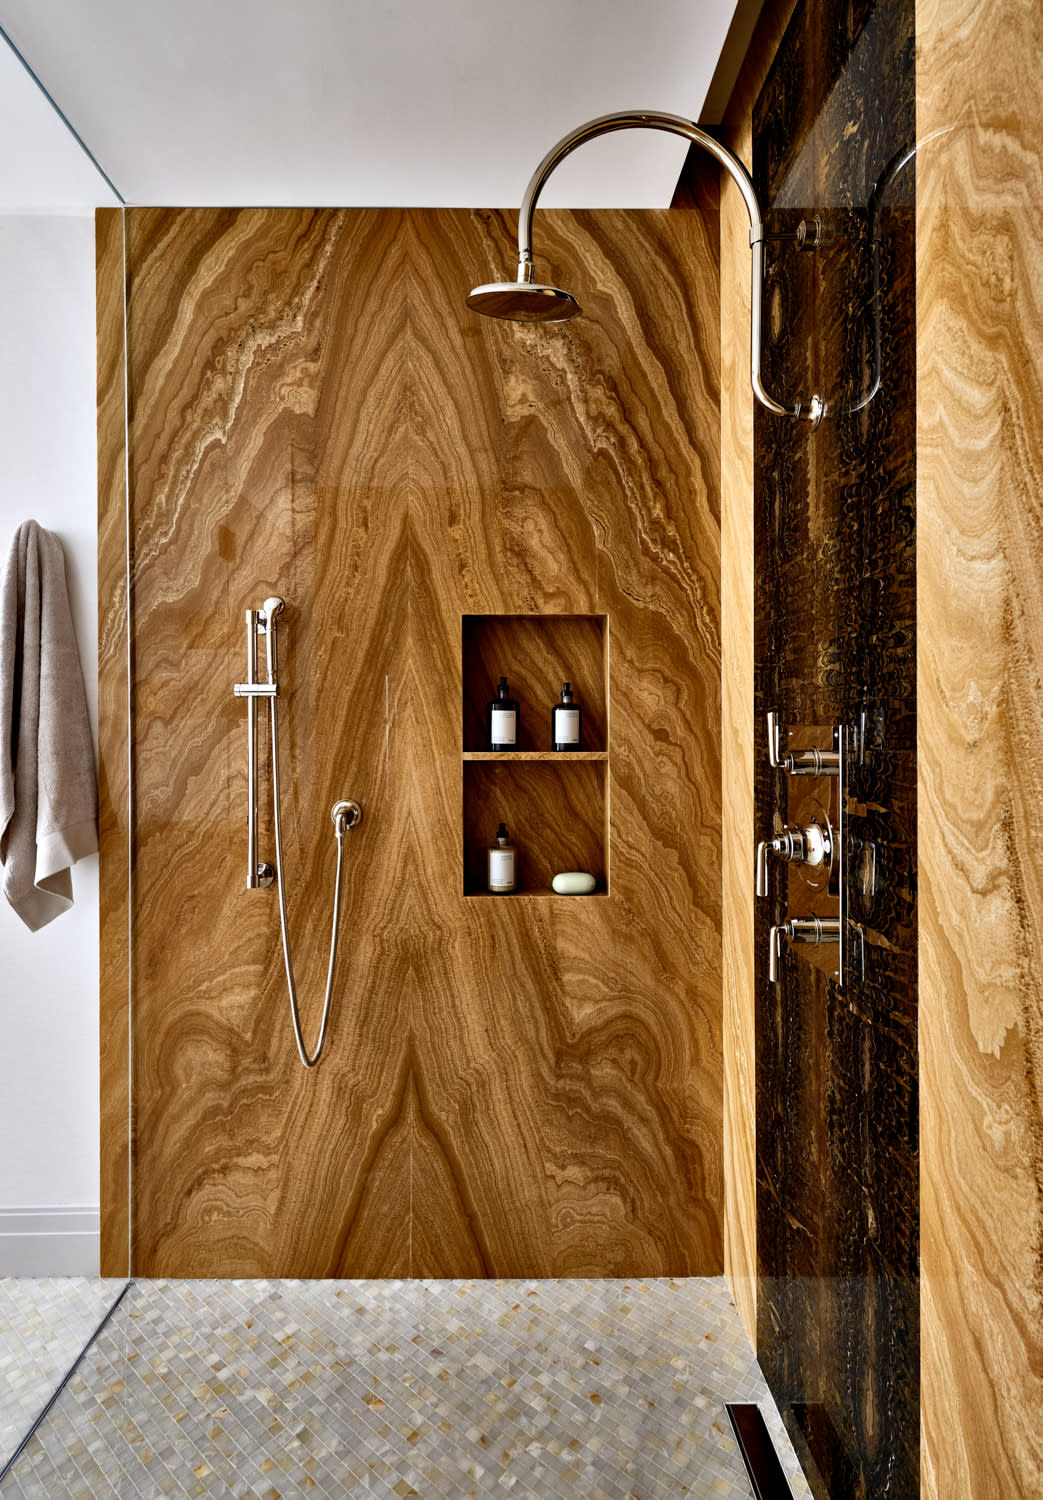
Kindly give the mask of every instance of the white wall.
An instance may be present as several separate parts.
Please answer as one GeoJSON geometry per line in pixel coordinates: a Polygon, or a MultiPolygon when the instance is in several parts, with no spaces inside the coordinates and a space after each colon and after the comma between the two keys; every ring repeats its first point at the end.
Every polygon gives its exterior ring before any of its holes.
{"type": "MultiPolygon", "coordinates": [[[[35,934],[0,900],[0,1274],[96,1274],[98,1261],[98,861],[95,855],[73,867],[74,907],[35,934]]],[[[15,526],[31,517],[61,538],[95,738],[97,721],[97,583],[94,236],[92,215],[0,216],[0,543],[5,556],[15,526]]]]}

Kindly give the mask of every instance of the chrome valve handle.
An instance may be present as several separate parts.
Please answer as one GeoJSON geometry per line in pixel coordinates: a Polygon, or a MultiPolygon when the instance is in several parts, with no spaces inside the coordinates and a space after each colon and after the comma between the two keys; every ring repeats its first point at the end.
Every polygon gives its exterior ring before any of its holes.
{"type": "Polygon", "coordinates": [[[755,880],[755,893],[759,898],[768,895],[767,857],[769,853],[775,853],[788,862],[818,867],[830,860],[833,853],[831,830],[813,822],[802,827],[792,828],[786,825],[774,839],[760,841],[757,846],[755,880]]]}
{"type": "Polygon", "coordinates": [[[840,943],[840,921],[836,918],[825,919],[813,916],[808,918],[792,918],[783,923],[771,926],[769,944],[769,982],[778,983],[782,937],[793,943],[809,944],[816,947],[825,944],[840,943]]]}
{"type": "Polygon", "coordinates": [[[760,898],[768,895],[767,856],[770,842],[762,840],[757,843],[755,866],[755,895],[760,898]]]}
{"type": "Polygon", "coordinates": [[[794,776],[801,775],[813,776],[826,775],[840,775],[840,750],[812,749],[783,753],[781,747],[782,729],[780,717],[776,711],[768,711],[767,716],[767,731],[769,764],[774,769],[781,769],[794,776]]]}

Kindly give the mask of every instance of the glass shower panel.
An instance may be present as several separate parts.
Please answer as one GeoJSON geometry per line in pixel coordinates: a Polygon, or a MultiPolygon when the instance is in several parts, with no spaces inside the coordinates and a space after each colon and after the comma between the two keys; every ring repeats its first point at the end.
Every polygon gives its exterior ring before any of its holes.
{"type": "MultiPolygon", "coordinates": [[[[3,903],[6,1080],[0,1102],[0,1469],[5,1467],[119,1292],[123,1282],[100,1280],[97,1270],[97,978],[98,861],[90,856],[72,869],[74,906],[51,924],[32,934],[3,903]]],[[[0,135],[0,315],[5,333],[0,368],[0,507],[4,550],[19,523],[31,518],[59,537],[91,717],[95,717],[96,602],[95,459],[96,390],[93,209],[119,200],[7,40],[0,35],[0,88],[5,126],[0,135]]]]}

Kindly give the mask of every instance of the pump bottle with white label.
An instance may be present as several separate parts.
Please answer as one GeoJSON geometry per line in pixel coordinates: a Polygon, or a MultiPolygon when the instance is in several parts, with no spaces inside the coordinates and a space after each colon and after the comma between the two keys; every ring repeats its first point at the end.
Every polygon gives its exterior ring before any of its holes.
{"type": "Polygon", "coordinates": [[[516,848],[510,841],[506,825],[502,821],[498,827],[495,843],[487,850],[487,883],[489,891],[493,893],[509,893],[515,891],[517,884],[517,869],[516,848]]]}
{"type": "Polygon", "coordinates": [[[582,709],[575,701],[570,681],[563,684],[560,702],[554,704],[552,708],[552,729],[551,742],[553,751],[577,751],[581,749],[581,719],[582,709]]]}
{"type": "Polygon", "coordinates": [[[518,703],[509,696],[508,679],[501,675],[497,691],[497,697],[488,704],[487,715],[487,725],[489,749],[495,751],[509,751],[517,749],[518,722],[518,703]]]}

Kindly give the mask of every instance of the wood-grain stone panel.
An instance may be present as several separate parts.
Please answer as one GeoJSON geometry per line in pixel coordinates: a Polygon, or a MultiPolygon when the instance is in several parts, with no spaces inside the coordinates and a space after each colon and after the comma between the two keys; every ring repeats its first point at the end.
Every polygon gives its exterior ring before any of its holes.
{"type": "Polygon", "coordinates": [[[1043,877],[1043,769],[1039,713],[1043,612],[1043,313],[1039,269],[1043,230],[1043,10],[1029,0],[917,0],[917,202],[919,843],[921,879],[920,1009],[922,1128],[922,1427],[924,1496],[1019,1499],[1043,1494],[1043,877]]]}
{"type": "MultiPolygon", "coordinates": [[[[130,451],[135,666],[134,1089],[133,1233],[135,1274],[468,1276],[706,1274],[720,1270],[721,1126],[716,224],[693,214],[544,214],[539,231],[550,274],[570,268],[587,308],[582,323],[545,331],[478,321],[461,303],[468,287],[499,273],[512,241],[512,216],[472,212],[133,210],[128,216],[130,451]],[[612,894],[605,899],[475,900],[463,896],[462,622],[465,615],[605,615],[611,636],[608,760],[573,768],[603,781],[612,894]],[[299,1067],[290,1033],[273,892],[244,890],[245,708],[230,691],[243,672],[244,611],[274,591],[287,599],[281,637],[286,848],[291,924],[307,1036],[314,1036],[325,973],[334,857],[329,807],[341,795],[361,801],[365,821],[348,839],[339,976],[327,1055],[311,1074],[299,1067]]],[[[271,857],[269,819],[262,818],[261,857],[271,857]]],[[[270,753],[261,734],[262,785],[270,753]]]]}
{"type": "Polygon", "coordinates": [[[131,834],[131,796],[128,723],[130,684],[127,530],[123,216],[118,209],[99,209],[96,216],[96,288],[99,580],[99,696],[100,1114],[102,1141],[100,1189],[100,1263],[102,1275],[114,1277],[129,1275],[129,1248],[131,1104],[129,1080],[131,951],[129,942],[131,834]]]}
{"type": "MultiPolygon", "coordinates": [[[[753,795],[754,756],[763,744],[763,734],[754,723],[754,517],[753,395],[750,386],[750,260],[748,212],[735,184],[721,174],[721,426],[722,802],[727,833],[722,842],[722,926],[724,1027],[725,1271],[750,1341],[756,1348],[756,1143],[753,854],[756,838],[753,795]]],[[[752,111],[796,0],[771,0],[761,14],[724,117],[726,143],[749,169],[752,165],[752,111]]],[[[688,165],[694,173],[705,169],[693,155],[688,165]]]]}

